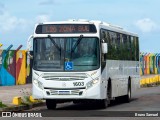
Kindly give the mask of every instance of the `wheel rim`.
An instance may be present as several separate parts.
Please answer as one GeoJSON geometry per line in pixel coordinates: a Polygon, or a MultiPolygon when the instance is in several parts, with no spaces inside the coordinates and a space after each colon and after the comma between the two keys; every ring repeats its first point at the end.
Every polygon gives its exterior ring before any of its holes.
{"type": "Polygon", "coordinates": [[[129,87],[128,94],[128,98],[131,99],[131,91],[129,87]]]}
{"type": "Polygon", "coordinates": [[[105,109],[108,105],[108,103],[107,99],[104,99],[103,102],[103,106],[105,109]]]}

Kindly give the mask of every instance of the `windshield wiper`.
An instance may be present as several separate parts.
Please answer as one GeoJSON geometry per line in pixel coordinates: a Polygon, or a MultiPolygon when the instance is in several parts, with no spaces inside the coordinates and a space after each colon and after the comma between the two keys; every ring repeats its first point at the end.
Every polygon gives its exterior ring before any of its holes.
{"type": "Polygon", "coordinates": [[[80,36],[77,41],[73,47],[71,51],[71,56],[72,54],[76,48],[79,44],[83,37],[83,35],[80,35],[80,36]]]}
{"type": "Polygon", "coordinates": [[[48,36],[48,37],[58,50],[61,51],[61,49],[56,43],[54,39],[49,35],[48,36]]]}
{"type": "Polygon", "coordinates": [[[79,44],[83,37],[83,35],[80,35],[80,36],[75,44],[71,50],[71,57],[72,59],[72,54],[75,50],[76,48],[79,44]]]}

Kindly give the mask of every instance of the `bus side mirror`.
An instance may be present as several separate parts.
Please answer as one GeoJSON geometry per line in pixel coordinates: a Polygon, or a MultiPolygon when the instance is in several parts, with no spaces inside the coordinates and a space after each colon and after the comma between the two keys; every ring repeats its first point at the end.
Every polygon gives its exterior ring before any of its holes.
{"type": "Polygon", "coordinates": [[[106,43],[102,43],[102,53],[104,54],[108,53],[108,44],[106,43]]]}
{"type": "Polygon", "coordinates": [[[33,59],[33,57],[30,53],[30,50],[32,46],[31,44],[31,40],[33,37],[33,35],[32,35],[28,38],[27,43],[27,50],[26,50],[28,55],[30,59],[33,59]]]}
{"type": "Polygon", "coordinates": [[[27,51],[27,54],[30,59],[33,59],[33,57],[30,53],[30,51],[27,51]]]}

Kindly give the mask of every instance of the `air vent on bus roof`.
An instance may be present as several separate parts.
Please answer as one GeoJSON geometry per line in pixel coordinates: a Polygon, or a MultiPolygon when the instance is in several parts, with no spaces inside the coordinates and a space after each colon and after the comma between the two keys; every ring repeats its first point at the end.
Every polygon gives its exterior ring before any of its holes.
{"type": "Polygon", "coordinates": [[[79,20],[74,19],[70,19],[67,21],[76,21],[85,22],[89,22],[89,20],[85,19],[77,19],[79,20]]]}
{"type": "Polygon", "coordinates": [[[92,20],[89,22],[95,22],[101,24],[104,22],[97,20],[92,20]]]}
{"type": "Polygon", "coordinates": [[[70,19],[67,21],[76,21],[76,19],[70,19]]]}
{"type": "Polygon", "coordinates": [[[115,25],[109,24],[109,26],[114,28],[121,29],[122,31],[123,28],[119,26],[115,25]]]}
{"type": "Polygon", "coordinates": [[[85,19],[78,19],[78,21],[85,22],[89,22],[89,20],[85,19]]]}
{"type": "Polygon", "coordinates": [[[106,25],[114,28],[121,29],[122,31],[123,28],[119,26],[108,23],[104,22],[101,23],[104,25],[106,25]]]}

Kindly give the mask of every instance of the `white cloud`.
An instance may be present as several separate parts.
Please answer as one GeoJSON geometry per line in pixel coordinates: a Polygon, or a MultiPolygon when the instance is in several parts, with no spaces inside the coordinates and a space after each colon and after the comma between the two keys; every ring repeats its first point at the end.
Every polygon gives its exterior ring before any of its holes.
{"type": "Polygon", "coordinates": [[[135,23],[138,28],[143,32],[150,32],[156,29],[157,26],[156,23],[149,18],[143,18],[145,19],[141,19],[139,20],[135,23]]]}
{"type": "Polygon", "coordinates": [[[47,0],[40,2],[39,5],[51,5],[55,3],[55,0],[47,0]]]}
{"type": "Polygon", "coordinates": [[[4,12],[4,13],[0,15],[0,31],[3,32],[1,31],[6,32],[13,30],[17,28],[25,29],[27,26],[27,21],[25,19],[14,17],[16,16],[13,16],[6,12],[4,12]]]}
{"type": "Polygon", "coordinates": [[[5,5],[1,3],[0,4],[0,14],[3,14],[4,13],[5,5]]]}
{"type": "Polygon", "coordinates": [[[5,11],[5,12],[2,13],[4,14],[0,14],[0,31],[1,33],[5,33],[7,32],[19,30],[20,31],[26,31],[34,26],[36,22],[37,23],[49,21],[49,16],[45,15],[40,15],[36,17],[35,18],[35,19],[31,21],[32,20],[22,19],[24,18],[19,18],[10,14],[9,13],[5,11]]]}
{"type": "Polygon", "coordinates": [[[50,20],[49,16],[47,15],[39,15],[38,17],[37,15],[36,22],[40,23],[41,22],[46,22],[50,20]]]}
{"type": "MultiPolygon", "coordinates": [[[[78,2],[82,3],[81,2],[83,3],[87,1],[85,0],[44,0],[40,2],[39,1],[39,5],[43,6],[54,5],[60,5],[64,4],[62,5],[71,4],[76,4],[76,6],[78,2]]],[[[88,3],[91,4],[91,2],[88,3]]]]}

